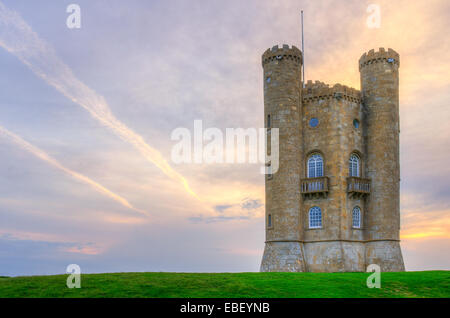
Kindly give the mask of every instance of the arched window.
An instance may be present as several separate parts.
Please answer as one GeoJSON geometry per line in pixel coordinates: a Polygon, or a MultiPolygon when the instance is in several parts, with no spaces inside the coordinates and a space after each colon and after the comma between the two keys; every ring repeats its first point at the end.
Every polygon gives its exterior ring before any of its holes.
{"type": "Polygon", "coordinates": [[[361,211],[359,207],[357,206],[353,208],[352,215],[352,227],[355,228],[361,228],[361,211]]]}
{"type": "Polygon", "coordinates": [[[309,228],[321,228],[322,226],[322,217],[321,210],[319,207],[315,206],[315,207],[310,208],[309,213],[309,228]]]}
{"type": "Polygon", "coordinates": [[[314,154],[309,157],[307,165],[307,177],[310,178],[323,177],[323,159],[321,155],[319,154],[314,154]]]}
{"type": "Polygon", "coordinates": [[[268,226],[269,228],[272,227],[272,217],[270,213],[268,216],[268,226]]]}
{"type": "Polygon", "coordinates": [[[349,162],[349,176],[352,177],[360,177],[360,159],[356,154],[352,154],[350,157],[349,162]]]}

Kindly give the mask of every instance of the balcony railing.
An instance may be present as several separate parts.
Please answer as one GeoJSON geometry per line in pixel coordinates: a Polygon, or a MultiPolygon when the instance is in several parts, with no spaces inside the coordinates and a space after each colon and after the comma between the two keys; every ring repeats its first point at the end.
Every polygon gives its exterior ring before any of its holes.
{"type": "Polygon", "coordinates": [[[358,177],[350,177],[348,178],[347,179],[347,192],[353,195],[366,195],[370,194],[371,190],[371,181],[372,180],[358,177]]]}
{"type": "Polygon", "coordinates": [[[301,192],[305,197],[316,194],[317,195],[324,194],[325,196],[328,192],[328,177],[319,177],[315,178],[311,178],[303,179],[301,181],[301,192]]]}

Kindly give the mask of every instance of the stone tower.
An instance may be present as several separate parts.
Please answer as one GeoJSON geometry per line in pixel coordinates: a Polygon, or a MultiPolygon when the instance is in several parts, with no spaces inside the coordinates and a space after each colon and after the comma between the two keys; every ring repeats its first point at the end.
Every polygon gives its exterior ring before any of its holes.
{"type": "Polygon", "coordinates": [[[262,61],[264,69],[264,96],[265,124],[267,128],[279,128],[279,167],[277,172],[272,175],[267,175],[268,180],[266,184],[266,211],[277,211],[266,218],[266,245],[261,267],[261,271],[305,271],[303,246],[301,238],[303,225],[298,212],[301,207],[300,181],[302,168],[301,163],[298,159],[303,156],[302,148],[297,146],[302,143],[302,123],[301,118],[302,82],[301,78],[302,52],[297,48],[285,45],[281,48],[274,47],[263,54],[262,61]]]}
{"type": "Polygon", "coordinates": [[[404,267],[399,242],[399,114],[398,79],[399,55],[391,49],[387,51],[381,48],[378,52],[370,51],[362,56],[359,62],[361,77],[361,91],[338,84],[331,87],[325,83],[308,81],[303,88],[301,76],[302,54],[297,48],[285,45],[267,50],[262,57],[264,73],[264,110],[266,128],[279,128],[279,170],[266,176],[266,243],[260,271],[301,271],[320,272],[365,271],[368,264],[378,264],[382,271],[403,271],[404,267]]]}
{"type": "Polygon", "coordinates": [[[404,266],[399,241],[400,219],[400,174],[399,151],[399,74],[398,70],[400,65],[399,54],[389,48],[387,52],[381,47],[378,52],[370,51],[362,56],[359,61],[362,94],[365,114],[363,126],[365,131],[367,162],[365,173],[372,181],[372,189],[371,194],[367,199],[367,208],[370,212],[367,216],[366,243],[366,262],[370,264],[375,263],[381,266],[382,271],[404,271],[404,266]]]}

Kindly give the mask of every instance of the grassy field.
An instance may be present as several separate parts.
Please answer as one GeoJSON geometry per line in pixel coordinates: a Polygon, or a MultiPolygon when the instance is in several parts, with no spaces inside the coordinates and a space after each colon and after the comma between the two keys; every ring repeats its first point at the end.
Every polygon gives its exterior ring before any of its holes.
{"type": "Polygon", "coordinates": [[[224,298],[241,297],[269,298],[278,297],[302,297],[306,298],[337,297],[450,297],[450,271],[426,271],[422,272],[381,273],[381,289],[370,289],[366,287],[366,280],[370,273],[154,273],[121,273],[99,274],[82,274],[81,279],[81,289],[70,289],[66,287],[67,275],[15,277],[0,277],[0,297],[157,297],[187,297],[191,298],[202,297],[224,298]]]}

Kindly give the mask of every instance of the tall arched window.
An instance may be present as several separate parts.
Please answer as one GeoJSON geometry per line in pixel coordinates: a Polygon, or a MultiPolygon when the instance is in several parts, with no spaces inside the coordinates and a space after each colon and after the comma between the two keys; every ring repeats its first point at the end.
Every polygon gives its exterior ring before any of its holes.
{"type": "Polygon", "coordinates": [[[359,207],[357,206],[353,208],[352,215],[352,227],[355,228],[361,228],[361,211],[359,207]]]}
{"type": "Polygon", "coordinates": [[[309,157],[307,164],[307,177],[310,178],[323,177],[323,159],[321,155],[319,154],[314,154],[309,157]]]}
{"type": "Polygon", "coordinates": [[[349,176],[352,177],[360,177],[360,159],[356,154],[352,154],[350,157],[349,162],[349,176]]]}
{"type": "Polygon", "coordinates": [[[269,228],[272,227],[272,215],[270,214],[268,214],[268,226],[269,228]]]}
{"type": "Polygon", "coordinates": [[[309,228],[321,228],[322,226],[322,217],[321,210],[319,207],[315,206],[315,207],[310,208],[309,213],[309,228]]]}

